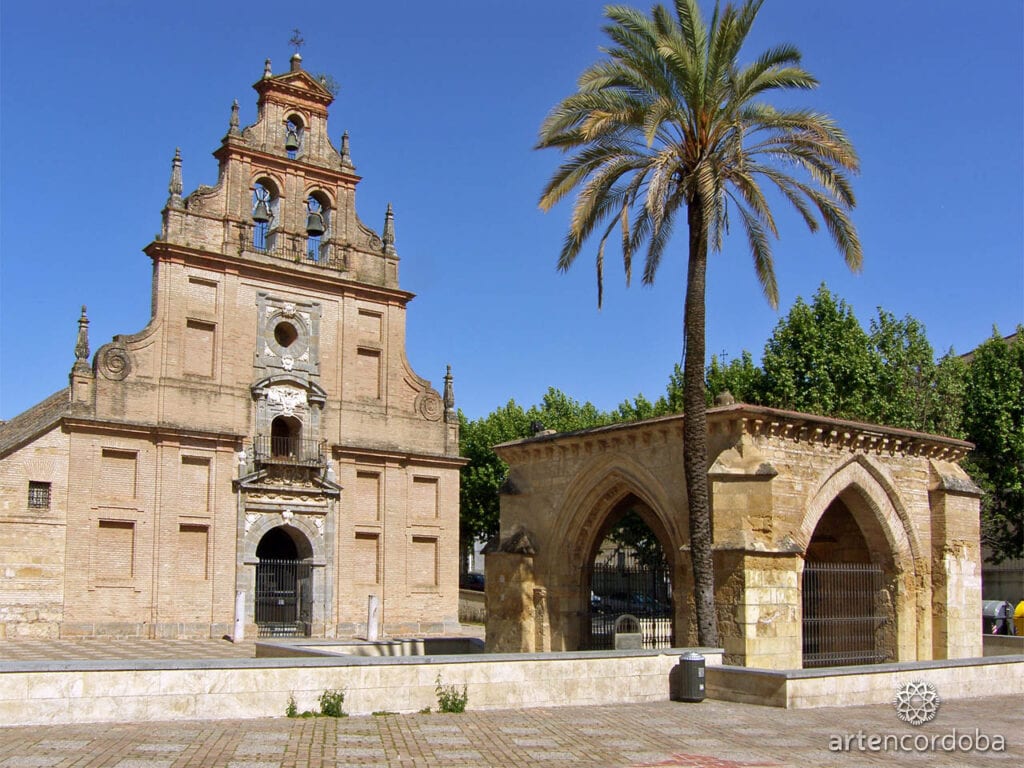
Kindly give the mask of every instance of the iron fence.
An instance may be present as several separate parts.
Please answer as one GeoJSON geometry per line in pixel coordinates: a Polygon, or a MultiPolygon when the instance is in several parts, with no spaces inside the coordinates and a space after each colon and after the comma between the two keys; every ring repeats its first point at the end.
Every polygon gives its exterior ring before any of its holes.
{"type": "Polygon", "coordinates": [[[808,562],[804,565],[802,595],[803,617],[803,667],[815,667],[878,663],[884,661],[889,655],[882,649],[879,634],[890,618],[882,611],[880,597],[884,584],[882,568],[876,564],[808,562]]]}
{"type": "Polygon", "coordinates": [[[616,618],[629,613],[638,619],[644,648],[672,647],[674,643],[672,596],[670,570],[661,553],[643,558],[628,547],[621,547],[595,561],[592,568],[590,606],[581,646],[593,650],[614,648],[614,627],[616,618]]]}
{"type": "Polygon", "coordinates": [[[262,559],[256,567],[255,618],[259,637],[308,636],[311,622],[312,590],[312,564],[296,560],[262,559]]]}

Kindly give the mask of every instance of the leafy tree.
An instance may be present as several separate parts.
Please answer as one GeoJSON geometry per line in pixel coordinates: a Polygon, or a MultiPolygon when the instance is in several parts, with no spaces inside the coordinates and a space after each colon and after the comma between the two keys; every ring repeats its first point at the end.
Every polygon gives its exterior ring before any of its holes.
{"type": "Polygon", "coordinates": [[[539,404],[525,410],[513,400],[482,418],[470,421],[460,412],[460,454],[470,461],[461,471],[460,494],[460,540],[465,555],[471,550],[474,542],[497,535],[499,530],[500,504],[500,490],[508,476],[508,466],[491,450],[494,445],[531,436],[536,425],[559,432],[571,432],[624,420],[618,413],[604,413],[589,402],[581,403],[554,388],[549,388],[539,404]]]}
{"type": "Polygon", "coordinates": [[[574,189],[579,189],[558,266],[566,271],[596,227],[604,225],[597,251],[598,305],[602,298],[604,245],[613,231],[619,230],[628,285],[635,251],[647,243],[643,282],[652,284],[681,210],[685,209],[688,238],[688,263],[684,318],[684,461],[699,643],[718,645],[708,492],[705,384],[705,290],[708,250],[720,251],[731,209],[742,224],[765,296],[774,307],[778,299],[769,236],[779,234],[761,185],[765,180],[795,207],[811,230],[818,229],[817,210],[850,268],[860,269],[862,248],[847,212],[855,203],[846,172],[858,170],[856,153],[844,133],[826,116],[804,109],[778,109],[759,99],[770,92],[814,88],[818,82],[800,66],[800,51],[788,44],[771,47],[744,67],[736,61],[761,5],[761,0],[717,8],[707,24],[695,0],[675,0],[673,13],[656,4],[649,15],[620,5],[606,8],[606,32],[612,43],[603,58],[583,72],[576,92],[557,105],[542,124],[538,148],[553,147],[575,153],[557,170],[542,192],[541,207],[548,210],[574,189]],[[801,179],[789,174],[792,169],[805,172],[801,179]]]}
{"type": "Polygon", "coordinates": [[[1024,557],[1024,326],[1018,326],[1015,338],[1009,343],[996,332],[972,353],[967,372],[964,422],[968,438],[977,446],[966,463],[969,472],[985,492],[982,501],[982,539],[992,550],[994,561],[1024,557]]]}
{"type": "Polygon", "coordinates": [[[763,399],[764,375],[762,369],[754,364],[751,353],[745,349],[739,358],[726,362],[713,355],[706,374],[707,382],[707,399],[710,406],[719,395],[727,390],[738,402],[752,404],[761,404],[763,399]]]}
{"type": "Polygon", "coordinates": [[[938,361],[936,368],[932,413],[927,431],[937,434],[962,439],[966,438],[963,425],[964,403],[966,396],[966,381],[967,377],[966,364],[963,359],[951,350],[938,361]]]}
{"type": "Polygon", "coordinates": [[[799,297],[788,314],[778,324],[766,344],[762,358],[765,404],[780,408],[853,419],[870,420],[873,411],[872,388],[878,376],[878,360],[872,351],[870,341],[850,307],[844,300],[837,300],[822,283],[809,306],[799,297]]]}

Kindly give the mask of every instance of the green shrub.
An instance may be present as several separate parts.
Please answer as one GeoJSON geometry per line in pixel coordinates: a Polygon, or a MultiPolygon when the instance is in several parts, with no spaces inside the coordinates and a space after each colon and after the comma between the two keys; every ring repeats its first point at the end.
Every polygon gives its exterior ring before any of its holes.
{"type": "Polygon", "coordinates": [[[328,689],[323,692],[319,698],[320,710],[320,714],[324,716],[338,718],[347,716],[342,707],[344,700],[344,691],[340,689],[328,689]]]}
{"type": "Polygon", "coordinates": [[[286,716],[290,718],[294,718],[298,716],[298,712],[296,703],[294,695],[290,695],[286,709],[286,716]]]}
{"type": "Polygon", "coordinates": [[[460,691],[456,685],[443,685],[439,674],[436,679],[436,685],[435,690],[438,702],[438,711],[444,713],[461,713],[465,711],[468,699],[467,685],[463,685],[460,691]]]}

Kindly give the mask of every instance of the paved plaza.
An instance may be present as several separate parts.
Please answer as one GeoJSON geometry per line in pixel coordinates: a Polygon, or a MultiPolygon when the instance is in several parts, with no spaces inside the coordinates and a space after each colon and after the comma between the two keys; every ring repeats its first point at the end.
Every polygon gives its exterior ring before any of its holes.
{"type": "MultiPolygon", "coordinates": [[[[742,768],[748,766],[1018,766],[1024,764],[1024,702],[1013,696],[943,701],[934,720],[916,728],[901,721],[891,705],[805,710],[789,710],[708,700],[697,704],[664,701],[648,704],[474,711],[472,697],[464,714],[386,714],[338,719],[272,719],[0,727],[0,768],[325,768],[337,766],[444,767],[562,767],[705,766],[709,768],[742,768]],[[954,729],[962,746],[965,735],[977,746],[979,734],[1006,739],[1006,751],[942,751],[954,729]],[[870,751],[870,736],[905,738],[909,750],[870,751]],[[916,751],[913,741],[928,741],[937,736],[938,748],[916,751]],[[849,751],[835,752],[828,749],[836,737],[849,743],[849,751]]],[[[204,659],[253,657],[253,643],[235,645],[224,641],[106,640],[62,641],[10,640],[0,642],[0,661],[60,661],[74,659],[204,659]]]]}
{"type": "Polygon", "coordinates": [[[878,705],[839,709],[785,710],[707,700],[698,704],[663,702],[617,706],[573,707],[504,711],[471,711],[461,714],[384,715],[335,719],[275,719],[0,728],[0,768],[197,768],[204,765],[225,768],[311,768],[341,766],[388,766],[399,768],[426,766],[705,766],[709,768],[739,768],[747,766],[1020,766],[1024,760],[1022,704],[1018,698],[993,697],[943,702],[936,720],[916,728],[899,721],[892,706],[878,705]],[[858,751],[856,734],[877,735],[942,736],[954,732],[976,738],[976,729],[990,737],[1000,734],[1007,740],[1005,752],[858,751]],[[851,752],[829,752],[831,738],[851,733],[851,752]]]}

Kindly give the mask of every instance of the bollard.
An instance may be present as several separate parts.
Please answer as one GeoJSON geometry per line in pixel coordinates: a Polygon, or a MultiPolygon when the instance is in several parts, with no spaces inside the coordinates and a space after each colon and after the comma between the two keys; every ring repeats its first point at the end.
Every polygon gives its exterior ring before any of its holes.
{"type": "Polygon", "coordinates": [[[245,615],[245,591],[237,591],[235,603],[235,618],[232,638],[232,642],[237,643],[243,641],[244,637],[245,615]]]}
{"type": "Polygon", "coordinates": [[[694,652],[689,652],[680,656],[679,664],[670,671],[670,699],[674,701],[699,702],[705,700],[705,660],[702,655],[694,652]]]}
{"type": "Polygon", "coordinates": [[[380,637],[380,620],[379,616],[381,607],[381,599],[376,595],[371,595],[367,602],[367,639],[371,642],[376,642],[380,637]]]}

